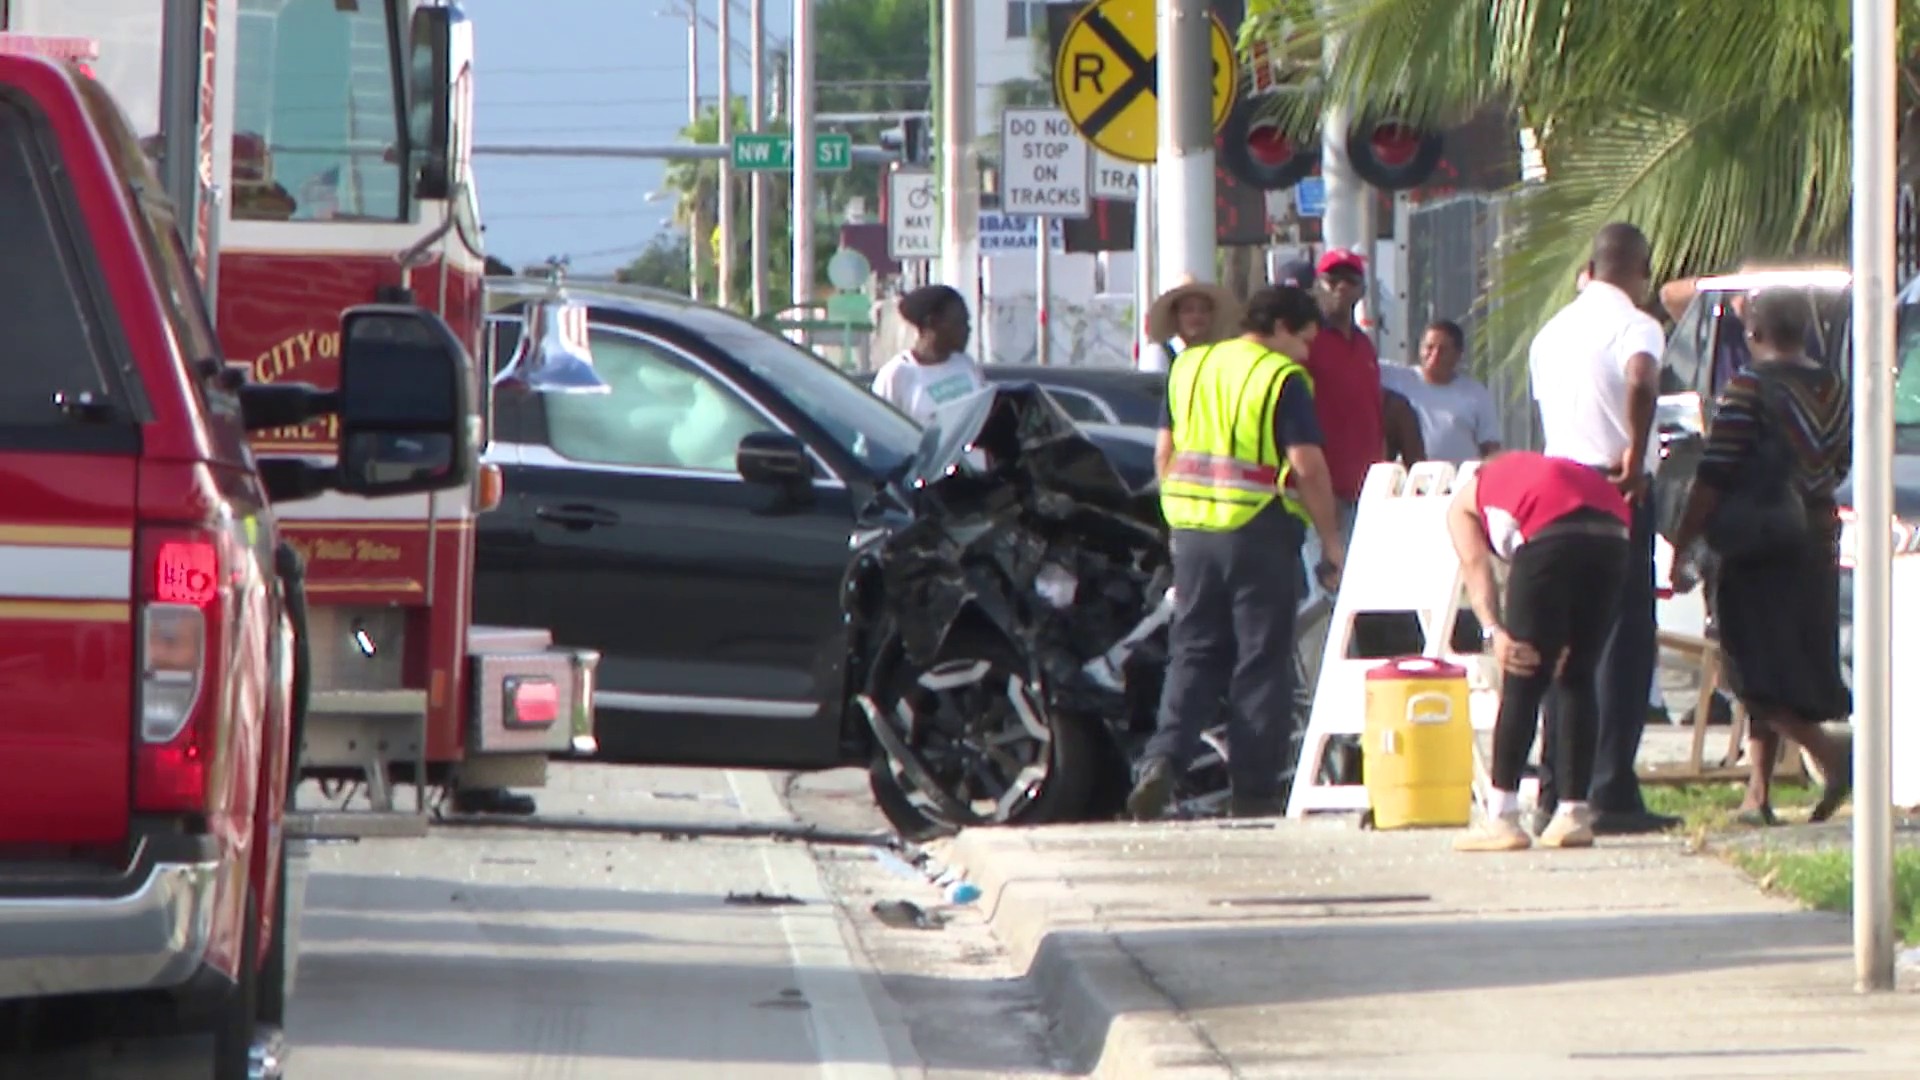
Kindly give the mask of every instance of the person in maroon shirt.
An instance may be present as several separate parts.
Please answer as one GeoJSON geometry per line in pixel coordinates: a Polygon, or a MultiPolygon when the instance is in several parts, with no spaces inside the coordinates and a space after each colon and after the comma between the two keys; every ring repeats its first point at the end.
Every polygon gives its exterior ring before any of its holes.
{"type": "Polygon", "coordinates": [[[1317,263],[1317,294],[1324,314],[1323,330],[1314,340],[1305,363],[1313,380],[1315,401],[1343,535],[1350,534],[1361,489],[1371,466],[1385,458],[1382,385],[1375,343],[1355,324],[1355,307],[1365,294],[1365,259],[1354,250],[1335,248],[1323,254],[1317,263]]]}
{"type": "MultiPolygon", "coordinates": [[[[1604,474],[1574,461],[1530,452],[1509,452],[1492,455],[1458,487],[1446,517],[1471,605],[1503,676],[1494,734],[1490,790],[1483,818],[1454,843],[1460,851],[1512,851],[1531,847],[1532,839],[1521,824],[1517,789],[1535,739],[1542,703],[1550,687],[1562,697],[1561,727],[1553,733],[1554,775],[1566,778],[1567,792],[1586,792],[1592,775],[1598,720],[1595,671],[1627,569],[1631,513],[1623,497],[1604,474]],[[1509,562],[1504,618],[1492,565],[1495,558],[1509,562]]],[[[1539,838],[1548,847],[1591,847],[1594,837],[1588,804],[1562,798],[1539,838]]]]}

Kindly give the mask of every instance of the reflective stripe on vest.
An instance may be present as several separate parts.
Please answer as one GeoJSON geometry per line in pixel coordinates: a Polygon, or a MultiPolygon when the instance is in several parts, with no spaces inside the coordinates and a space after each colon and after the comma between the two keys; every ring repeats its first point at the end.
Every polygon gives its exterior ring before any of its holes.
{"type": "Polygon", "coordinates": [[[1274,439],[1274,417],[1285,380],[1299,375],[1311,391],[1311,377],[1302,364],[1242,338],[1184,351],[1169,374],[1168,389],[1174,454],[1160,488],[1162,510],[1170,528],[1227,532],[1242,527],[1277,497],[1295,517],[1309,521],[1303,505],[1284,488],[1291,469],[1274,439]]]}

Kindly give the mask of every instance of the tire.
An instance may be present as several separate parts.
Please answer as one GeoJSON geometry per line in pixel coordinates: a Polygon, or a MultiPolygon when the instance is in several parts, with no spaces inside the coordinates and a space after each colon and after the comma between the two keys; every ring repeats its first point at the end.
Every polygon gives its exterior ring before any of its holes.
{"type": "Polygon", "coordinates": [[[259,1005],[259,913],[257,897],[250,892],[246,902],[242,947],[236,985],[218,1010],[214,1023],[211,1077],[215,1080],[248,1080],[259,1005]]]}
{"type": "Polygon", "coordinates": [[[1018,781],[1000,769],[990,778],[964,766],[964,757],[980,754],[979,736],[1012,732],[1021,721],[1002,692],[989,695],[987,687],[1007,687],[1009,677],[1030,678],[1027,666],[1004,640],[993,634],[967,633],[953,635],[933,664],[921,669],[904,662],[884,665],[870,693],[883,715],[891,718],[899,701],[909,700],[917,714],[928,712],[927,727],[956,715],[958,706],[972,700],[984,703],[957,738],[945,728],[938,740],[918,739],[910,748],[922,752],[931,772],[949,782],[942,789],[974,813],[958,820],[917,794],[916,785],[877,747],[869,769],[870,788],[878,808],[903,838],[915,841],[950,835],[965,827],[1048,824],[1085,820],[1102,766],[1111,759],[1101,753],[1099,740],[1105,738],[1096,719],[1053,712],[1042,702],[1033,702],[1035,712],[1048,733],[1042,767],[1039,748],[1021,770],[1043,767],[1036,791],[1003,814],[984,813],[983,797],[1000,798],[1018,781]],[[975,683],[948,695],[945,704],[954,708],[943,713],[939,695],[919,684],[923,674],[984,661],[988,667],[975,683]]]}
{"type": "Polygon", "coordinates": [[[289,883],[288,866],[288,841],[283,836],[277,870],[277,886],[272,925],[274,930],[272,943],[260,967],[256,1018],[260,1024],[275,1027],[284,1027],[287,1002],[291,987],[287,986],[287,946],[290,935],[287,920],[289,883]]]}

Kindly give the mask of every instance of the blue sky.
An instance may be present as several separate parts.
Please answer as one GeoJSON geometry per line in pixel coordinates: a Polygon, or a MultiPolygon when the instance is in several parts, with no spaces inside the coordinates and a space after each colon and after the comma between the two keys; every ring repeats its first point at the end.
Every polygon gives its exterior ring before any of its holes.
{"type": "MultiPolygon", "coordinates": [[[[687,0],[464,0],[463,7],[474,20],[477,56],[475,145],[480,151],[490,144],[652,144],[672,142],[687,119],[687,0]]],[[[488,252],[516,267],[554,255],[569,255],[575,272],[607,272],[630,261],[653,235],[670,226],[671,202],[645,200],[660,187],[665,161],[498,157],[479,154],[475,166],[488,252]]],[[[732,70],[734,94],[748,94],[746,0],[731,0],[737,53],[732,70]]],[[[703,96],[710,102],[717,91],[716,33],[703,25],[700,69],[703,96]]],[[[765,0],[769,39],[775,46],[788,38],[789,0],[765,0]]],[[[692,0],[708,20],[716,18],[721,0],[692,0]]]]}

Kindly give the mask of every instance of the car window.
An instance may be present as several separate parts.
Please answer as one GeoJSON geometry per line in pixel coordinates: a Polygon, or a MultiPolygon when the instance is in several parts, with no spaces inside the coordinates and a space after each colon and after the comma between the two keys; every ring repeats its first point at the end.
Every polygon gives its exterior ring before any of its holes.
{"type": "Polygon", "coordinates": [[[919,425],[815,354],[730,313],[718,309],[694,307],[676,314],[679,325],[697,334],[781,394],[785,401],[819,427],[840,449],[876,475],[886,475],[901,467],[917,450],[921,435],[919,425]]]}
{"type": "Polygon", "coordinates": [[[1695,296],[1671,332],[1661,360],[1661,393],[1671,394],[1706,390],[1701,368],[1708,349],[1708,331],[1712,324],[1713,305],[1710,295],[1702,293],[1695,296]]]}
{"type": "Polygon", "coordinates": [[[594,325],[588,333],[596,371],[611,389],[606,394],[550,394],[543,397],[551,448],[565,458],[594,464],[734,473],[738,444],[748,434],[772,430],[764,417],[708,372],[644,338],[594,325]]]}
{"type": "Polygon", "coordinates": [[[1108,423],[1113,421],[1096,398],[1081,391],[1057,387],[1045,387],[1046,391],[1075,422],[1108,423]]]}
{"type": "Polygon", "coordinates": [[[81,269],[86,255],[60,223],[67,217],[56,172],[38,147],[42,141],[32,115],[16,100],[0,96],[0,237],[4,237],[5,258],[0,259],[0,325],[6,328],[6,348],[12,360],[0,385],[0,427],[55,425],[70,422],[55,397],[77,402],[83,394],[114,409],[116,419],[134,419],[125,411],[132,403],[115,401],[110,350],[98,321],[89,317],[86,300],[95,294],[81,269]]]}
{"type": "Polygon", "coordinates": [[[400,160],[396,78],[387,35],[387,5],[379,3],[344,4],[334,0],[241,0],[236,15],[232,214],[236,220],[281,221],[403,221],[409,218],[404,162],[400,160]]]}

